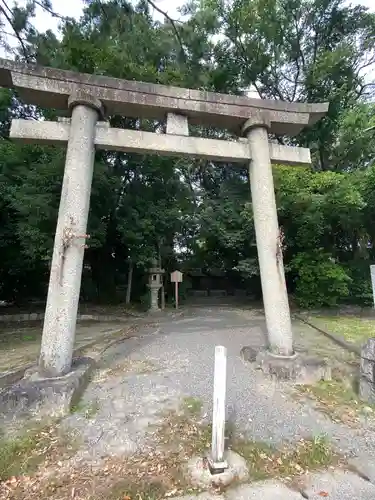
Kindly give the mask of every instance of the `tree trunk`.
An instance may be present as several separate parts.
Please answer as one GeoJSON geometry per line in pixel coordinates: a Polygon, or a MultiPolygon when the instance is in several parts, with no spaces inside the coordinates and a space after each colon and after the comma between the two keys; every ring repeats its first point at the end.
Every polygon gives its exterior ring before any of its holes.
{"type": "Polygon", "coordinates": [[[133,262],[131,259],[129,262],[128,276],[126,294],[126,303],[127,305],[130,304],[131,296],[132,281],[133,273],[133,269],[134,267],[133,262]]]}

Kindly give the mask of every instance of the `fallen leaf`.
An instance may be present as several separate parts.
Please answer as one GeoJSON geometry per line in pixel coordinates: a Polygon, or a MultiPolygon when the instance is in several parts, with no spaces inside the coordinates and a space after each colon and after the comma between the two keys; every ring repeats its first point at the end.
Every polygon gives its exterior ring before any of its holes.
{"type": "Polygon", "coordinates": [[[328,492],[324,491],[321,491],[317,494],[322,497],[327,497],[329,496],[328,492]]]}
{"type": "Polygon", "coordinates": [[[166,497],[170,497],[176,494],[177,493],[177,489],[173,489],[173,490],[166,493],[165,496],[166,497]]]}

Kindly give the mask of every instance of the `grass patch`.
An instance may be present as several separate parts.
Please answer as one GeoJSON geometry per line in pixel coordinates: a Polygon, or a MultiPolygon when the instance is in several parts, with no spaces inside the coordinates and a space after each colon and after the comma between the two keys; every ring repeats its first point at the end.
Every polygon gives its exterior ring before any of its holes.
{"type": "Polygon", "coordinates": [[[36,342],[40,340],[42,333],[42,326],[19,326],[15,329],[14,324],[10,329],[5,328],[0,335],[0,348],[4,348],[15,345],[16,346],[23,343],[36,342]]]}
{"type": "Polygon", "coordinates": [[[358,344],[363,344],[371,337],[375,337],[375,321],[370,319],[366,319],[354,317],[336,317],[314,316],[309,318],[310,322],[320,328],[329,332],[342,336],[346,341],[358,344]]]}
{"type": "Polygon", "coordinates": [[[361,401],[351,385],[346,380],[333,380],[329,381],[322,381],[312,386],[300,386],[296,387],[298,393],[306,395],[315,401],[319,410],[327,414],[333,421],[346,423],[348,425],[355,425],[360,421],[360,417],[364,415],[375,414],[375,407],[361,401]]]}
{"type": "Polygon", "coordinates": [[[201,413],[203,405],[202,401],[198,398],[193,397],[189,396],[190,397],[185,397],[183,401],[183,407],[186,413],[193,416],[197,416],[201,413]]]}
{"type": "Polygon", "coordinates": [[[35,452],[38,446],[37,432],[29,432],[13,440],[7,440],[3,438],[0,442],[0,480],[3,481],[17,475],[22,475],[34,470],[39,464],[41,459],[41,455],[35,452]]]}
{"type": "Polygon", "coordinates": [[[15,478],[31,474],[35,472],[41,464],[48,464],[62,459],[62,457],[70,455],[76,448],[72,436],[60,432],[56,423],[48,426],[31,428],[16,437],[12,439],[1,438],[0,443],[0,482],[10,480],[14,482],[15,478]]]}
{"type": "MultiPolygon", "coordinates": [[[[47,477],[33,477],[34,490],[30,490],[30,478],[24,478],[15,484],[9,482],[7,486],[12,492],[11,500],[20,500],[26,497],[30,500],[57,500],[75,498],[91,500],[159,500],[172,496],[198,492],[196,488],[191,487],[184,477],[183,470],[187,459],[194,455],[202,453],[210,444],[210,429],[199,421],[196,416],[188,415],[187,407],[183,404],[180,412],[171,412],[165,415],[162,425],[150,429],[150,433],[154,439],[155,445],[152,451],[129,457],[106,457],[101,467],[93,468],[89,466],[81,465],[63,473],[56,474],[56,465],[51,465],[56,475],[47,477]]],[[[85,411],[85,408],[79,407],[75,409],[85,411]]]]}
{"type": "Polygon", "coordinates": [[[198,421],[198,419],[182,413],[178,413],[173,411],[166,415],[162,425],[158,427],[156,434],[157,441],[161,448],[170,451],[182,451],[181,459],[185,459],[194,455],[201,454],[210,447],[211,441],[211,426],[198,421]]]}
{"type": "Polygon", "coordinates": [[[72,406],[71,411],[71,413],[80,413],[84,415],[86,419],[93,419],[100,409],[100,406],[98,401],[97,400],[93,400],[88,403],[85,403],[81,401],[77,404],[72,406]]]}
{"type": "Polygon", "coordinates": [[[329,466],[338,461],[338,457],[333,451],[327,439],[323,436],[318,436],[312,439],[302,439],[294,446],[289,446],[282,449],[277,449],[265,443],[248,441],[244,440],[233,443],[232,449],[241,455],[246,459],[249,468],[250,476],[253,480],[262,480],[274,477],[282,477],[291,479],[297,475],[301,475],[309,471],[329,466]]]}

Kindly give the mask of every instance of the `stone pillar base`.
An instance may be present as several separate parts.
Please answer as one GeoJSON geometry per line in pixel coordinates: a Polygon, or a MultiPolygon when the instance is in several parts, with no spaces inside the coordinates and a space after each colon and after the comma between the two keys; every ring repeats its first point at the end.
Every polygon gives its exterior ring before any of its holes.
{"type": "Polygon", "coordinates": [[[241,350],[241,354],[244,360],[256,363],[257,367],[267,375],[274,377],[280,380],[291,381],[297,384],[303,384],[310,385],[323,380],[331,380],[332,376],[331,371],[331,367],[327,365],[326,361],[316,358],[307,356],[297,353],[291,356],[279,356],[274,354],[267,350],[259,351],[255,357],[254,349],[246,347],[241,350]]]}
{"type": "Polygon", "coordinates": [[[10,426],[15,428],[23,426],[25,421],[36,419],[60,418],[68,414],[73,406],[79,401],[90,380],[90,376],[95,366],[95,361],[87,357],[81,357],[73,360],[71,372],[63,376],[52,378],[46,378],[44,374],[39,372],[36,366],[25,372],[24,378],[19,382],[2,390],[0,396],[0,406],[2,410],[0,417],[0,428],[10,426]]]}

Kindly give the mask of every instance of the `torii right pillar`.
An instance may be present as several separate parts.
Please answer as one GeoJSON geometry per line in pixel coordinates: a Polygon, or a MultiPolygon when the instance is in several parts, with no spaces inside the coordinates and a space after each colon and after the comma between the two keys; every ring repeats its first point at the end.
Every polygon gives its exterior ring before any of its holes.
{"type": "Polygon", "coordinates": [[[268,134],[270,127],[270,120],[266,111],[247,120],[243,128],[243,133],[247,138],[249,142],[251,160],[249,167],[249,176],[257,247],[268,340],[267,350],[259,353],[256,358],[258,363],[264,372],[282,379],[290,379],[303,383],[312,383],[318,380],[331,378],[331,371],[324,361],[303,358],[295,352],[293,342],[292,325],[283,263],[282,238],[279,229],[269,143],[268,134]]]}
{"type": "Polygon", "coordinates": [[[255,229],[264,305],[270,352],[277,355],[290,356],[294,354],[291,321],[285,278],[278,222],[272,168],[270,160],[268,132],[270,125],[268,117],[264,114],[248,120],[245,124],[243,132],[248,138],[251,155],[249,170],[250,183],[255,229]]]}

